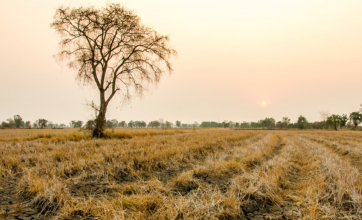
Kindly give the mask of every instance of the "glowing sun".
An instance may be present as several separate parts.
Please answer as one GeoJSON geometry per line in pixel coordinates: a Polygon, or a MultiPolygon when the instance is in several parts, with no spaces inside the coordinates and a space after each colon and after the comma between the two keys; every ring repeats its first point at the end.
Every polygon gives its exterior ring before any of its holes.
{"type": "Polygon", "coordinates": [[[262,102],[262,105],[265,106],[266,104],[266,102],[262,102]]]}

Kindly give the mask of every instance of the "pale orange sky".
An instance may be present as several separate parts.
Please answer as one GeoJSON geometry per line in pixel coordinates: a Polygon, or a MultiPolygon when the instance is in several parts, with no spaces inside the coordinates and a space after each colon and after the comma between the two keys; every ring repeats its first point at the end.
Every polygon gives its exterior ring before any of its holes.
{"type": "MultiPolygon", "coordinates": [[[[303,115],[310,121],[319,120],[319,111],[325,110],[335,114],[347,114],[358,109],[362,101],[362,6],[362,0],[344,1],[316,0],[310,1],[288,0],[186,0],[174,1],[126,0],[108,2],[120,3],[128,8],[136,11],[145,24],[153,28],[161,34],[170,35],[172,45],[178,52],[178,57],[173,61],[174,72],[171,76],[165,75],[158,86],[144,95],[142,99],[134,98],[130,104],[124,105],[115,99],[109,108],[108,119],[149,121],[161,118],[171,121],[180,120],[185,123],[229,120],[237,122],[246,121],[256,121],[270,116],[278,120],[287,115],[294,123],[299,115],[303,115]],[[263,107],[262,101],[268,103],[263,107]]],[[[52,56],[58,52],[59,37],[50,27],[56,8],[62,4],[68,6],[92,5],[104,6],[107,1],[101,0],[67,0],[57,1],[35,0],[1,0],[0,5],[0,103],[0,122],[18,113],[25,120],[34,121],[39,118],[45,118],[56,123],[67,123],[71,120],[89,120],[91,112],[86,106],[87,102],[99,99],[93,88],[81,86],[75,79],[76,73],[57,63],[52,56]]]]}

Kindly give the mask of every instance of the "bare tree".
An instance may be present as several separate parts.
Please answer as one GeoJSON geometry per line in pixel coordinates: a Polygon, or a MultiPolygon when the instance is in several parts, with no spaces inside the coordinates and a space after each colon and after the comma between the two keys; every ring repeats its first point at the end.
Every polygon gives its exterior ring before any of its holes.
{"type": "Polygon", "coordinates": [[[331,114],[327,111],[320,111],[319,114],[320,114],[320,118],[322,121],[326,121],[327,119],[330,115],[331,114]]]}
{"type": "Polygon", "coordinates": [[[162,118],[159,119],[159,125],[162,127],[160,128],[164,128],[164,119],[162,118]]]}
{"type": "Polygon", "coordinates": [[[157,83],[164,72],[165,67],[171,73],[172,69],[169,59],[177,53],[169,44],[169,37],[157,34],[157,32],[141,24],[140,19],[134,12],[123,7],[118,4],[107,4],[105,8],[83,7],[77,8],[61,7],[56,10],[53,23],[51,25],[60,35],[62,39],[60,42],[61,50],[58,56],[60,60],[67,59],[69,67],[78,70],[78,79],[85,84],[91,84],[96,86],[99,91],[100,101],[98,106],[94,106],[98,113],[95,120],[96,124],[93,133],[93,137],[103,137],[104,123],[108,104],[116,93],[121,93],[125,99],[129,99],[132,92],[141,95],[149,84],[157,83]]]}

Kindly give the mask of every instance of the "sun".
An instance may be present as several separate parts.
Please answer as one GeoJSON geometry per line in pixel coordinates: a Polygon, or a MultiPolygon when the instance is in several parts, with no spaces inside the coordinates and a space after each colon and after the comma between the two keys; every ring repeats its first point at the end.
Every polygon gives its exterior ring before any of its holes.
{"type": "Polygon", "coordinates": [[[265,106],[266,104],[265,100],[263,103],[262,101],[262,105],[265,106]]]}

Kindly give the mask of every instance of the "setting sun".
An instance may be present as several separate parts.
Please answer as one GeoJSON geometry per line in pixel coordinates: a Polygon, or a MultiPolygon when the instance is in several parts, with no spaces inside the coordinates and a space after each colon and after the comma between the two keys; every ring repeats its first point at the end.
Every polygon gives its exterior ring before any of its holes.
{"type": "Polygon", "coordinates": [[[262,102],[262,105],[265,106],[266,104],[266,102],[262,102]]]}

